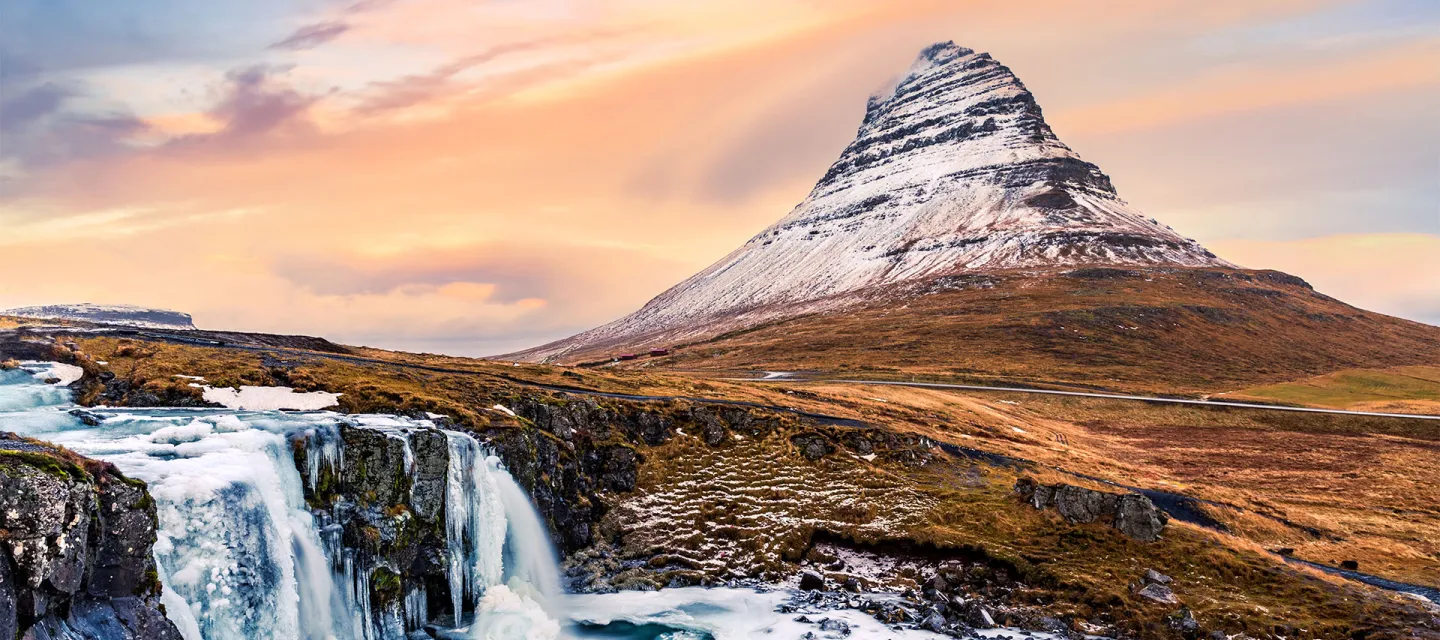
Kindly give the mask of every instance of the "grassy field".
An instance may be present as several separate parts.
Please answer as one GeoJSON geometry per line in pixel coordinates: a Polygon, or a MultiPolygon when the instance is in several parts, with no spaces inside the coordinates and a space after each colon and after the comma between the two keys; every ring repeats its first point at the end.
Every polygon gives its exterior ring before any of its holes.
{"type": "Polygon", "coordinates": [[[1341,371],[1297,381],[1254,387],[1230,393],[1216,394],[1216,399],[1254,400],[1308,406],[1353,410],[1440,415],[1440,366],[1406,366],[1383,369],[1358,369],[1341,371]]]}

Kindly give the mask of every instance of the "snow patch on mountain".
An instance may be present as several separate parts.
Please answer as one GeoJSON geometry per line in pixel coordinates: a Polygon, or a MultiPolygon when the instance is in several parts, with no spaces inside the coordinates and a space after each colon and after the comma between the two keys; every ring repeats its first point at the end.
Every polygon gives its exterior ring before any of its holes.
{"type": "Polygon", "coordinates": [[[551,360],[598,344],[628,344],[646,336],[673,342],[790,315],[837,307],[848,294],[883,289],[886,285],[944,274],[1099,264],[1195,266],[1233,266],[1120,199],[1107,176],[1060,141],[1045,122],[1033,96],[1009,69],[987,55],[946,42],[927,47],[891,92],[872,96],[856,137],[797,208],[723,259],[653,299],[634,314],[571,338],[514,355],[514,359],[551,360]]]}
{"type": "Polygon", "coordinates": [[[105,305],[82,303],[78,304],[62,304],[24,307],[0,311],[0,315],[4,315],[40,319],[80,321],[156,329],[178,329],[191,330],[196,329],[189,314],[170,310],[126,305],[105,305]]]}

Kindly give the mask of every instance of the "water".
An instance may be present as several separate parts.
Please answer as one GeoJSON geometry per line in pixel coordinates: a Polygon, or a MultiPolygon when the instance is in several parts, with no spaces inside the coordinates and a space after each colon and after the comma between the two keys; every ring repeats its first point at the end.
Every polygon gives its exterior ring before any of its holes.
{"type": "MultiPolygon", "coordinates": [[[[345,468],[345,452],[337,426],[342,422],[405,441],[404,472],[416,472],[408,432],[435,427],[430,422],[387,416],[346,416],[334,413],[187,409],[93,409],[104,421],[92,428],[66,412],[74,407],[68,390],[40,381],[55,375],[50,365],[27,364],[28,371],[0,371],[0,422],[5,429],[63,445],[83,454],[110,461],[128,475],[149,482],[160,525],[154,551],[167,613],[188,640],[399,640],[429,623],[428,594],[414,587],[384,611],[372,611],[369,597],[372,562],[344,545],[334,514],[307,509],[303,489],[316,486],[323,473],[345,468]],[[307,465],[297,470],[289,449],[292,437],[306,440],[307,465]]],[[[481,443],[465,433],[446,432],[450,462],[446,475],[447,578],[454,611],[468,611],[451,636],[491,640],[623,639],[628,640],[733,640],[756,637],[798,638],[809,632],[828,637],[816,626],[775,611],[793,592],[695,588],[566,596],[561,592],[555,552],[546,529],[523,490],[481,443]]],[[[846,621],[854,638],[931,640],[943,637],[919,630],[893,630],[858,611],[807,612],[815,622],[827,618],[846,621]]]]}
{"type": "MultiPolygon", "coordinates": [[[[68,389],[41,382],[56,375],[57,364],[27,363],[26,370],[0,371],[0,421],[6,429],[65,446],[80,453],[114,463],[127,475],[146,481],[156,502],[159,525],[154,553],[167,612],[188,640],[292,639],[301,640],[396,640],[428,623],[427,593],[415,587],[384,611],[373,611],[369,595],[373,561],[341,544],[341,531],[329,513],[312,514],[304,500],[306,484],[314,488],[322,472],[344,468],[345,454],[338,423],[381,432],[404,443],[404,472],[413,474],[416,466],[407,433],[415,429],[434,429],[432,422],[385,416],[345,416],[330,412],[297,413],[206,409],[94,409],[102,424],[90,427],[66,412],[74,408],[68,389]],[[306,440],[307,468],[297,469],[290,449],[292,438],[306,440]]],[[[489,451],[467,434],[447,432],[451,457],[446,480],[448,576],[454,610],[475,612],[458,624],[469,624],[476,638],[557,638],[561,607],[554,550],[549,547],[548,534],[522,491],[489,451]]]]}

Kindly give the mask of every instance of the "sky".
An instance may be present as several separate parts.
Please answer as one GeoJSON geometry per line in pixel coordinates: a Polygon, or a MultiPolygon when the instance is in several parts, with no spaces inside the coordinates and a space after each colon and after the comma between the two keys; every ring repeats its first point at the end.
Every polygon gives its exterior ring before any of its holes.
{"type": "Polygon", "coordinates": [[[954,0],[157,0],[0,0],[0,307],[69,302],[126,303],[188,311],[200,327],[327,336],[339,342],[436,353],[487,355],[533,346],[615,319],[730,251],[797,205],[854,135],[868,95],[897,78],[925,45],[945,40],[992,54],[1027,83],[1059,138],[1111,176],[1121,197],[1237,264],[1300,274],[1321,291],[1364,308],[1440,325],[1440,4],[1430,0],[1127,0],[1006,2],[954,0]]]}

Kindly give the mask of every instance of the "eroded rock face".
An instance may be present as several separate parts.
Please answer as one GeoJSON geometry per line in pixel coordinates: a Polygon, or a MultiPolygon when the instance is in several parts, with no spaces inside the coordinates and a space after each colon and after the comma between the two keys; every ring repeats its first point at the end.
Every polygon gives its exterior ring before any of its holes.
{"type": "MultiPolygon", "coordinates": [[[[326,543],[341,547],[333,551],[344,556],[354,572],[367,576],[372,615],[378,617],[370,622],[379,625],[386,614],[396,618],[401,598],[413,592],[429,593],[428,614],[451,614],[447,577],[445,506],[450,455],[447,435],[437,428],[412,428],[399,433],[342,424],[338,427],[339,447],[343,452],[344,463],[335,468],[317,460],[314,483],[306,482],[305,498],[321,527],[339,526],[339,538],[326,543]]],[[[314,454],[303,437],[291,443],[297,468],[306,475],[314,454]]]]}
{"type": "Polygon", "coordinates": [[[126,478],[113,467],[9,434],[0,434],[0,557],[0,638],[82,637],[103,640],[180,640],[180,633],[159,610],[160,589],[151,555],[157,524],[154,504],[143,483],[126,478]]]}
{"type": "Polygon", "coordinates": [[[1115,494],[1067,484],[1047,485],[1038,484],[1032,478],[1020,478],[1013,489],[1025,501],[1040,510],[1053,509],[1071,523],[1084,524],[1099,522],[1106,524],[1137,540],[1153,541],[1158,539],[1168,520],[1168,516],[1143,495],[1131,493],[1115,494]]]}

